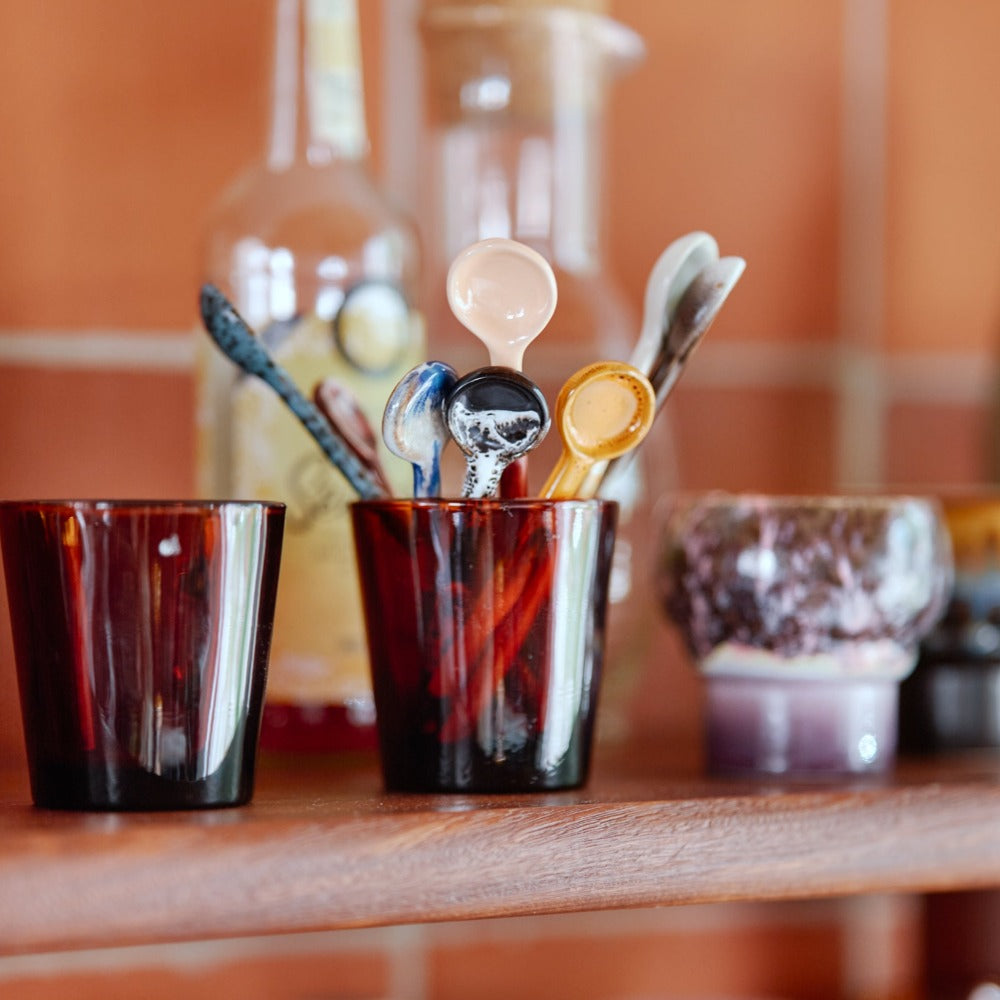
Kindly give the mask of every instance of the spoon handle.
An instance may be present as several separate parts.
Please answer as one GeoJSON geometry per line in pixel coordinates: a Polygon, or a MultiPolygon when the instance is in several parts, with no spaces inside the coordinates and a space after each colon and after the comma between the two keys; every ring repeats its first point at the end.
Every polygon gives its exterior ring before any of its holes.
{"type": "Polygon", "coordinates": [[[576,454],[570,448],[565,448],[538,495],[545,499],[566,499],[579,496],[581,487],[593,463],[576,454]]]}
{"type": "Polygon", "coordinates": [[[462,494],[463,498],[474,499],[491,498],[495,496],[503,472],[508,463],[497,453],[488,452],[478,455],[467,455],[466,471],[463,483],[462,494]]]}
{"type": "Polygon", "coordinates": [[[420,498],[435,497],[440,495],[440,470],[437,458],[436,457],[425,463],[412,462],[413,476],[413,498],[420,498]]]}
{"type": "Polygon", "coordinates": [[[260,378],[273,389],[295,415],[356,492],[364,499],[382,498],[387,494],[340,437],[335,434],[322,414],[301,392],[288,374],[270,356],[260,341],[221,291],[210,283],[201,288],[200,306],[203,322],[210,336],[227,357],[246,373],[260,378]]]}
{"type": "Polygon", "coordinates": [[[528,493],[528,462],[526,457],[522,457],[509,464],[501,476],[499,489],[501,498],[506,499],[525,497],[528,493]]]}

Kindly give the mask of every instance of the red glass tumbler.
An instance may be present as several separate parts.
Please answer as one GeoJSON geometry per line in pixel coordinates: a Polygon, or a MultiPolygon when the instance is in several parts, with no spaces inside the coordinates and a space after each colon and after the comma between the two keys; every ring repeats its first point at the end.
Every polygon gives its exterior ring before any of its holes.
{"type": "Polygon", "coordinates": [[[531,500],[360,500],[351,508],[370,655],[383,776],[388,790],[424,792],[519,792],[577,787],[587,779],[603,657],[608,586],[617,516],[615,503],[596,500],[531,500]]]}
{"type": "Polygon", "coordinates": [[[0,531],[32,794],[37,806],[73,809],[171,809],[240,805],[251,798],[284,523],[284,505],[260,502],[7,501],[0,504],[0,531]]]}

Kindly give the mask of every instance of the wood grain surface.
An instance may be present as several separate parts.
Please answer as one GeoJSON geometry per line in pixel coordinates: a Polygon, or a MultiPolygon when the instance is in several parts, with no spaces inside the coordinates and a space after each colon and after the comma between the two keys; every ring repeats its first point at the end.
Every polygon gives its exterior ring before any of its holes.
{"type": "Polygon", "coordinates": [[[6,953],[508,915],[746,899],[804,898],[875,892],[917,892],[1000,886],[1000,762],[989,757],[903,762],[891,782],[811,785],[727,781],[702,777],[696,768],[661,766],[649,752],[632,751],[597,761],[591,784],[581,791],[531,796],[412,796],[383,794],[374,759],[263,759],[254,803],[243,809],[141,814],[60,813],[32,807],[23,773],[9,770],[0,778],[0,952],[6,953]]]}

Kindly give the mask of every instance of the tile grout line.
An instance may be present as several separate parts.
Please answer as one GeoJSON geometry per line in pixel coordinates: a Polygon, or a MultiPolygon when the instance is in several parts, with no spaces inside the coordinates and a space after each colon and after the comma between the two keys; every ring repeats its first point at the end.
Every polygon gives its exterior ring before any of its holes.
{"type": "Polygon", "coordinates": [[[384,151],[382,172],[387,190],[412,214],[420,203],[420,170],[413,169],[415,164],[422,165],[424,142],[424,112],[422,100],[423,51],[417,26],[420,12],[419,0],[382,0],[384,85],[382,106],[379,110],[382,118],[384,151]],[[415,86],[413,81],[421,81],[421,86],[415,86]]]}
{"type": "MultiPolygon", "coordinates": [[[[187,331],[138,333],[120,332],[0,331],[0,369],[29,368],[71,371],[107,370],[194,374],[196,345],[187,331]]],[[[834,342],[749,342],[715,341],[702,344],[684,376],[681,388],[754,389],[802,389],[843,391],[848,353],[834,342]]],[[[895,354],[881,361],[874,387],[883,404],[896,400],[960,406],[987,406],[992,403],[993,375],[980,353],[895,354]]],[[[855,352],[858,363],[849,378],[852,393],[862,392],[863,379],[874,375],[862,351],[855,352]]]]}
{"type": "Polygon", "coordinates": [[[912,929],[920,926],[922,911],[920,897],[890,894],[848,896],[842,899],[844,936],[842,947],[843,985],[846,996],[863,997],[889,996],[898,991],[898,984],[914,971],[913,956],[901,942],[906,938],[913,939],[912,929]],[[901,928],[912,933],[901,935],[901,928]]]}
{"type": "Polygon", "coordinates": [[[843,0],[843,120],[841,140],[841,232],[839,270],[839,325],[840,359],[838,366],[837,478],[840,485],[878,485],[884,481],[886,470],[885,419],[888,399],[883,355],[885,294],[885,223],[887,107],[886,103],[888,0],[843,0]]]}
{"type": "Polygon", "coordinates": [[[490,918],[484,920],[392,925],[271,935],[99,947],[79,950],[0,956],[0,985],[21,978],[41,978],[99,970],[122,973],[152,965],[175,969],[206,969],[251,958],[292,959],[320,951],[348,955],[381,954],[389,961],[389,995],[395,1000],[422,1000],[429,995],[427,955],[434,949],[451,949],[466,944],[504,944],[573,938],[621,939],[641,935],[700,935],[749,926],[823,926],[844,921],[851,900],[794,900],[790,901],[736,901],[725,904],[692,904],[682,907],[652,907],[611,911],[597,910],[490,918]]]}
{"type": "Polygon", "coordinates": [[[193,371],[196,351],[194,335],[189,331],[135,333],[111,330],[70,332],[41,330],[31,331],[0,330],[0,366],[77,370],[116,370],[129,369],[147,371],[180,372],[193,371]]]}

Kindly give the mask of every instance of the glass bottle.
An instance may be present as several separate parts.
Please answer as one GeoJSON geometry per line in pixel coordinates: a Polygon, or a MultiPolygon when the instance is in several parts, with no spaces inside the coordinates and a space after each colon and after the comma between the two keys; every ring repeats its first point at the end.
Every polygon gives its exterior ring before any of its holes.
{"type": "MultiPolygon", "coordinates": [[[[616,77],[639,62],[645,48],[638,34],[604,14],[598,0],[566,0],[562,3],[505,0],[481,4],[458,0],[425,0],[421,20],[426,62],[428,153],[427,217],[420,220],[426,236],[427,305],[430,355],[450,362],[460,374],[487,363],[483,348],[451,315],[444,297],[447,268],[457,253],[472,242],[491,237],[508,237],[532,246],[550,260],[558,285],[558,304],[552,321],[526,352],[523,371],[541,387],[551,408],[565,379],[583,365],[600,360],[628,360],[639,331],[637,312],[612,276],[605,251],[605,124],[609,87],[616,77]]],[[[633,541],[650,529],[652,501],[673,479],[673,449],[663,414],[642,449],[647,461],[635,462],[619,496],[622,512],[611,587],[612,608],[599,734],[619,736],[627,725],[627,698],[645,655],[656,613],[651,597],[651,565],[633,558],[633,541]]],[[[534,491],[542,484],[562,446],[556,428],[529,458],[529,484],[534,491]]]]}
{"type": "MultiPolygon", "coordinates": [[[[276,0],[270,133],[265,157],[238,176],[221,197],[207,224],[204,277],[221,288],[308,397],[322,378],[332,376],[355,392],[372,426],[379,429],[384,402],[402,374],[424,358],[423,321],[415,306],[419,279],[416,231],[386,200],[369,175],[356,0],[276,0]]],[[[200,490],[206,494],[277,499],[287,503],[287,518],[262,736],[265,749],[335,750],[374,745],[374,715],[347,505],[355,497],[350,488],[270,389],[257,379],[242,376],[203,336],[199,370],[198,456],[200,490]]],[[[404,492],[413,475],[407,464],[383,452],[385,468],[395,487],[404,492]]]]}

